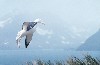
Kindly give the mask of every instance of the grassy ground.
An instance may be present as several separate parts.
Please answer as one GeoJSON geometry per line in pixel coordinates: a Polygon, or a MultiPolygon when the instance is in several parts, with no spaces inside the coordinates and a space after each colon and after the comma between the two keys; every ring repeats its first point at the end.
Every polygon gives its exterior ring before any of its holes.
{"type": "Polygon", "coordinates": [[[84,55],[84,58],[80,59],[76,57],[72,57],[67,60],[62,61],[64,60],[56,61],[54,61],[54,62],[50,60],[46,61],[40,60],[41,59],[34,61],[26,62],[26,65],[100,65],[100,58],[95,58],[90,55],[84,55]]]}

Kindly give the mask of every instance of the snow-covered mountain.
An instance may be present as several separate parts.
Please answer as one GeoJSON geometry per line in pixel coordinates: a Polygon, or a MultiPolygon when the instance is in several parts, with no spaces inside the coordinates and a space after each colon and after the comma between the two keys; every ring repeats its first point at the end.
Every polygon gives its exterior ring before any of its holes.
{"type": "Polygon", "coordinates": [[[98,31],[86,40],[84,44],[82,44],[78,49],[78,50],[82,50],[85,51],[83,50],[88,51],[100,51],[100,30],[98,30],[98,31]]]}

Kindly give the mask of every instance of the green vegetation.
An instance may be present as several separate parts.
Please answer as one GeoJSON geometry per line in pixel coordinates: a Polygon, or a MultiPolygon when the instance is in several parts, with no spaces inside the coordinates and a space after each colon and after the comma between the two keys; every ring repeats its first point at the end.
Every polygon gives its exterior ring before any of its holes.
{"type": "Polygon", "coordinates": [[[41,59],[31,62],[27,62],[26,65],[100,65],[100,58],[95,58],[90,55],[85,55],[84,58],[80,59],[76,57],[72,57],[67,60],[63,61],[62,60],[58,61],[53,61],[51,62],[50,60],[46,61],[40,60],[41,59]]]}

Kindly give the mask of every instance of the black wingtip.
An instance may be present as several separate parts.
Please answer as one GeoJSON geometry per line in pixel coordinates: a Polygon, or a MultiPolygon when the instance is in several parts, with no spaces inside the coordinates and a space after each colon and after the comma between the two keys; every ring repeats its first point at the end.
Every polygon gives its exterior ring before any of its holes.
{"type": "Polygon", "coordinates": [[[30,42],[27,44],[25,44],[26,49],[27,48],[30,42]]]}
{"type": "Polygon", "coordinates": [[[25,40],[25,47],[27,48],[28,45],[26,39],[25,40]]]}
{"type": "Polygon", "coordinates": [[[25,48],[27,48],[27,45],[25,45],[25,48]]]}
{"type": "Polygon", "coordinates": [[[25,48],[27,48],[30,42],[27,43],[26,38],[25,40],[25,48]]]}

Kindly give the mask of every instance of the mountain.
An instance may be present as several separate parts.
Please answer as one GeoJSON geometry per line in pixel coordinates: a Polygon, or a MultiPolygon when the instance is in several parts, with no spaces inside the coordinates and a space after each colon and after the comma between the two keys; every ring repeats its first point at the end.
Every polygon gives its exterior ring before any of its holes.
{"type": "Polygon", "coordinates": [[[86,40],[85,43],[81,45],[78,49],[78,50],[91,51],[100,51],[100,30],[98,31],[86,40]]]}

